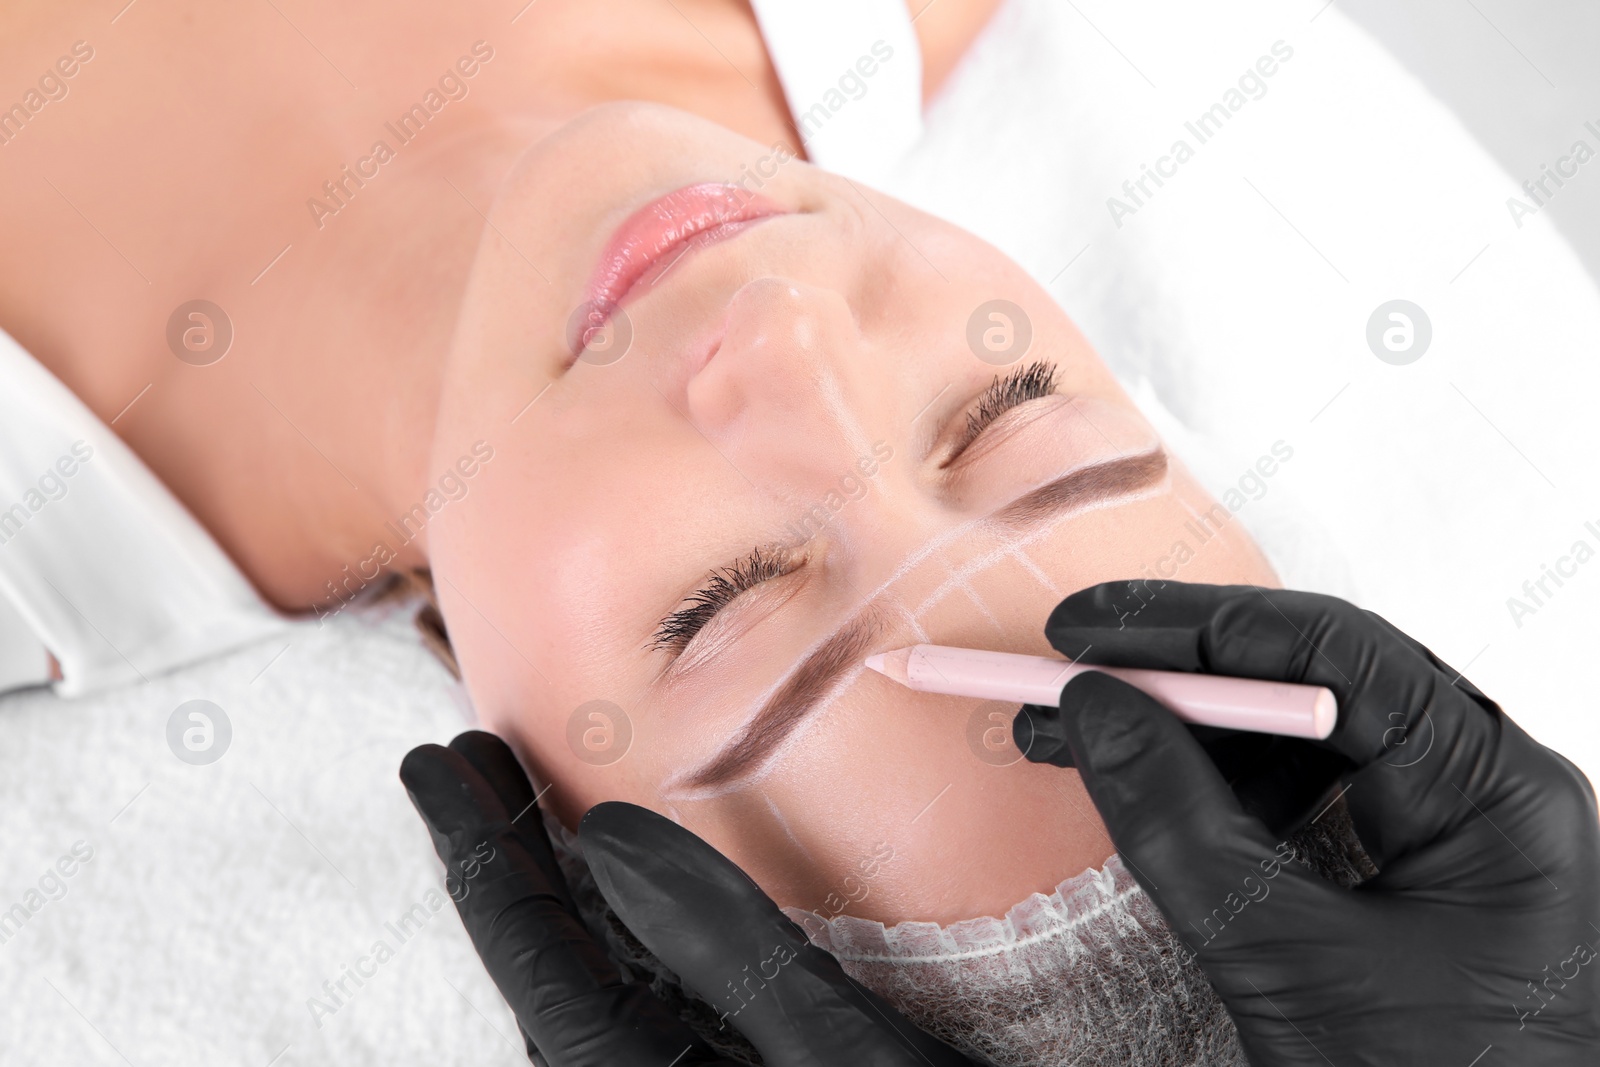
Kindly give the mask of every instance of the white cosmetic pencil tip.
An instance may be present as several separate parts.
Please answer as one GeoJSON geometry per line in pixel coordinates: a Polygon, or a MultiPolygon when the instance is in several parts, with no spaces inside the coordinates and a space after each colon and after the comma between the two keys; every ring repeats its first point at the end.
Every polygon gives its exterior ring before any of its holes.
{"type": "Polygon", "coordinates": [[[865,663],[869,668],[902,685],[909,685],[908,665],[912,650],[911,646],[888,651],[867,657],[865,663]]]}

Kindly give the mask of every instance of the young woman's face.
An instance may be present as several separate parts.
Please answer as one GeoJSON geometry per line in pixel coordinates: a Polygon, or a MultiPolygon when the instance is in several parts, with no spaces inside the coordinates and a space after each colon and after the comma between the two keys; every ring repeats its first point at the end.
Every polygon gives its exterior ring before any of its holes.
{"type": "Polygon", "coordinates": [[[620,798],[669,814],[736,860],[779,904],[881,919],[946,921],[996,912],[1102,860],[1113,851],[1073,772],[1021,762],[1008,736],[1015,707],[911,692],[864,668],[866,654],[924,641],[1049,655],[1041,626],[1062,596],[1104,580],[1158,573],[1187,580],[1273,583],[1272,571],[1235,523],[1203,493],[1161,443],[1054,301],[1017,266],[975,237],[876,193],[671,108],[614,104],[585,114],[525,154],[491,211],[459,323],[434,455],[437,472],[449,471],[481,441],[494,455],[429,523],[429,554],[454,646],[483,724],[511,739],[549,790],[542,799],[570,826],[595,802],[620,798]],[[720,205],[743,222],[651,260],[657,237],[720,205]],[[707,186],[740,181],[753,197],[707,186]]]}

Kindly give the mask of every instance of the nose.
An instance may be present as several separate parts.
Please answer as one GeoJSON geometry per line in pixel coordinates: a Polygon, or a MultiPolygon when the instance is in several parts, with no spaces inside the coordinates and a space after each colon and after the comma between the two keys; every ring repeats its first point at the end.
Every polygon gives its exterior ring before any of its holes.
{"type": "Polygon", "coordinates": [[[874,403],[871,381],[871,351],[843,294],[781,277],[764,277],[750,281],[734,293],[727,310],[723,338],[710,359],[690,380],[687,392],[689,416],[701,433],[740,470],[757,483],[773,478],[806,491],[821,490],[872,450],[873,441],[888,436],[883,402],[874,403]]]}

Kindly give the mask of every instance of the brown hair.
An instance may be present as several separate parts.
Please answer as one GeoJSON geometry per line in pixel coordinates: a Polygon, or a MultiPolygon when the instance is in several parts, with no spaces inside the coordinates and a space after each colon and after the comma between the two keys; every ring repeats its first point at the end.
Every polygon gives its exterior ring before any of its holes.
{"type": "Polygon", "coordinates": [[[393,571],[390,580],[374,597],[374,604],[394,600],[406,600],[419,597],[423,600],[414,617],[414,623],[425,645],[457,680],[461,680],[461,673],[438,602],[436,590],[429,567],[393,571]]]}

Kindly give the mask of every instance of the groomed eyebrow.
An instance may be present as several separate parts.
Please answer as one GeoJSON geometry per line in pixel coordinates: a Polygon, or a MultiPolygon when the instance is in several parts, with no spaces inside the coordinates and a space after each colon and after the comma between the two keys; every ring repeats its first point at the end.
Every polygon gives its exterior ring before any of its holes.
{"type": "Polygon", "coordinates": [[[992,520],[1011,526],[1030,527],[1081,506],[1129,494],[1153,484],[1166,474],[1169,459],[1163,448],[1158,446],[1148,451],[1129,455],[1071,472],[1027,493],[994,513],[992,520]]]}
{"type": "Polygon", "coordinates": [[[883,628],[881,609],[870,605],[814,650],[766,702],[752,720],[707,763],[683,778],[683,784],[693,788],[706,788],[726,784],[766,758],[814,708],[848,668],[861,665],[877,641],[883,628]]]}
{"type": "MultiPolygon", "coordinates": [[[[675,782],[695,790],[721,786],[742,777],[765,761],[785,738],[812,712],[848,669],[862,665],[865,656],[875,650],[885,626],[883,610],[874,601],[808,655],[738,734],[707,762],[675,782]]],[[[1159,447],[1076,470],[1031,491],[995,512],[990,519],[1017,528],[1033,527],[1082,506],[1133,493],[1162,479],[1169,465],[1165,451],[1159,447]]]]}

